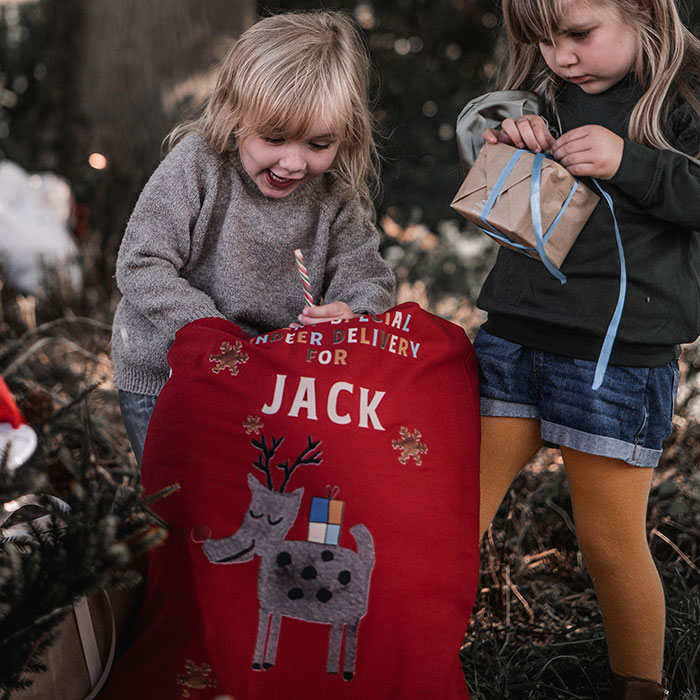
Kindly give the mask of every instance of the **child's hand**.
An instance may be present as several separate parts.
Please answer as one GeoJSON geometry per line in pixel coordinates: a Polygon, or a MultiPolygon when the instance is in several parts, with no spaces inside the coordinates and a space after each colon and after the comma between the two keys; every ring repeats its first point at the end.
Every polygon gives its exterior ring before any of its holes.
{"type": "Polygon", "coordinates": [[[564,166],[572,175],[593,177],[605,180],[610,179],[617,171],[621,162],[624,148],[624,140],[604,127],[597,125],[586,125],[567,132],[557,139],[552,149],[553,158],[564,166]]]}
{"type": "Polygon", "coordinates": [[[348,319],[356,316],[349,307],[347,303],[338,301],[323,305],[308,307],[304,307],[301,314],[298,317],[299,322],[304,326],[341,319],[348,319]]]}
{"type": "Polygon", "coordinates": [[[501,130],[488,129],[483,133],[484,140],[490,143],[502,142],[520,148],[526,148],[531,151],[538,152],[548,152],[556,141],[551,134],[545,120],[540,115],[524,115],[516,120],[506,118],[501,124],[501,130]]]}

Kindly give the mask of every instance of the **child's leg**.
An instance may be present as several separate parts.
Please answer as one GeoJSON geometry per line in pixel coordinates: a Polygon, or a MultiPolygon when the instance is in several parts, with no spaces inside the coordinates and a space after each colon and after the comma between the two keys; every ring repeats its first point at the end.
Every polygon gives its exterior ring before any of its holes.
{"type": "Polygon", "coordinates": [[[482,416],[481,423],[480,482],[480,536],[485,532],[496,513],[512,481],[542,446],[543,441],[540,435],[540,425],[538,420],[530,418],[521,418],[501,416],[482,416]]]}
{"type": "Polygon", "coordinates": [[[665,614],[665,605],[662,585],[648,546],[646,530],[646,512],[652,472],[652,468],[634,467],[619,460],[591,455],[562,447],[562,453],[570,485],[575,524],[580,548],[589,568],[602,613],[612,670],[617,674],[660,682],[662,673],[665,614]]]}
{"type": "Polygon", "coordinates": [[[137,461],[140,467],[148,427],[157,397],[119,390],[119,400],[122,418],[131,445],[137,461]]]}

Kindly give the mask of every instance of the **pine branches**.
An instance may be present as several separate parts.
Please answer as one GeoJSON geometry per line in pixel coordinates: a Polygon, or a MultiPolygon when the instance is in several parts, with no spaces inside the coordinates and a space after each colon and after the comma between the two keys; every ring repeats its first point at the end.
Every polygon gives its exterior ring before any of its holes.
{"type": "Polygon", "coordinates": [[[9,692],[30,686],[35,675],[45,670],[41,657],[56,640],[58,627],[76,599],[104,588],[111,589],[133,586],[141,579],[132,562],[165,537],[164,525],[149,510],[149,503],[178,487],[174,486],[144,500],[119,417],[115,390],[104,387],[104,378],[110,375],[107,324],[51,321],[27,331],[5,311],[6,324],[0,324],[0,369],[21,408],[40,438],[36,452],[25,465],[11,473],[0,464],[0,670],[0,700],[9,696],[9,692]],[[39,345],[38,334],[52,334],[49,342],[39,345]],[[69,331],[72,338],[55,338],[69,331]]]}
{"type": "Polygon", "coordinates": [[[0,540],[0,690],[24,686],[21,674],[41,669],[39,662],[42,652],[53,639],[47,635],[60,622],[76,598],[102,589],[130,586],[138,582],[140,575],[125,568],[135,558],[160,541],[164,535],[164,529],[154,521],[138,488],[113,478],[103,467],[90,465],[91,451],[83,450],[82,472],[61,495],[60,500],[47,494],[36,493],[30,498],[21,496],[18,502],[35,501],[33,505],[21,505],[9,521],[9,533],[23,524],[26,532],[15,538],[0,540]]]}

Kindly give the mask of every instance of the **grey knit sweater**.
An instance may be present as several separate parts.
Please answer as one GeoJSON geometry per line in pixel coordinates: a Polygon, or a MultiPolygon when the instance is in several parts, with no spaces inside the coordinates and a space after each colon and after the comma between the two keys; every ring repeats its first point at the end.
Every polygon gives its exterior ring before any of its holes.
{"type": "Polygon", "coordinates": [[[380,313],[394,304],[394,277],[378,254],[378,232],[365,213],[358,199],[344,200],[336,183],[327,175],[318,177],[281,199],[267,199],[248,176],[236,154],[217,155],[199,135],[191,134],[181,141],[162,162],[144,188],[131,216],[118,255],[115,278],[123,296],[115,313],[112,340],[115,386],[121,390],[156,396],[169,377],[166,355],[178,329],[199,317],[228,318],[252,336],[289,325],[303,309],[304,300],[293,251],[300,247],[305,258],[315,302],[345,301],[356,313],[380,313]]]}

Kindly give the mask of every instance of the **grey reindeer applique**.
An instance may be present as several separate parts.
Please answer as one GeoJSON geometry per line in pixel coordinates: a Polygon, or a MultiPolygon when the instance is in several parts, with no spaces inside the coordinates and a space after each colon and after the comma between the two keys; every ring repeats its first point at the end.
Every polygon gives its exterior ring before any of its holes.
{"type": "Polygon", "coordinates": [[[290,467],[289,459],[276,466],[284,471],[284,479],[279,491],[274,491],[270,462],[285,438],[273,438],[269,447],[264,434],[261,439],[250,441],[260,452],[253,465],[265,474],[266,484],[262,485],[253,474],[247,474],[251,497],[249,508],[239,529],[228,537],[213,540],[206,529],[206,537],[197,536],[197,527],[192,538],[202,543],[202,549],[210,561],[217,564],[239,564],[260,556],[258,584],[259,621],[252,667],[257,670],[267,670],[275,664],[282,616],[286,616],[310,622],[331,625],[326,669],[328,673],[338,673],[342,638],[345,629],[343,678],[348,681],[354,678],[358,627],[367,610],[370,579],[375,562],[373,539],[365,524],[357,524],[349,530],[357,544],[357,551],[335,545],[303,540],[291,541],[285,539],[298,514],[304,489],[300,488],[288,493],[283,492],[291,475],[298,466],[321,463],[320,441],[314,443],[309,435],[306,447],[290,467]]]}

